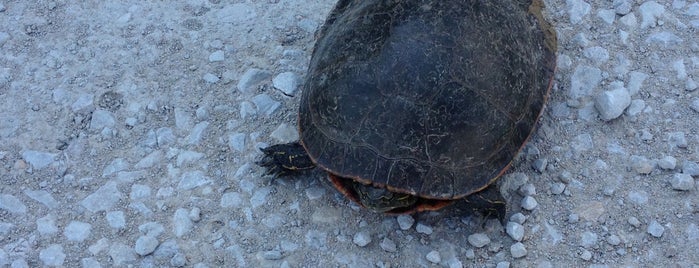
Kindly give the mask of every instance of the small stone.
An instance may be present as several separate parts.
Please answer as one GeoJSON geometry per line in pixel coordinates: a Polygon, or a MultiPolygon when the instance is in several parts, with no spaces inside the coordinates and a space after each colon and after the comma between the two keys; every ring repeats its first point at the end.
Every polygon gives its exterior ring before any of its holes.
{"type": "Polygon", "coordinates": [[[629,224],[637,228],[640,227],[641,223],[637,218],[632,216],[633,217],[630,217],[627,221],[629,224]]]}
{"type": "Polygon", "coordinates": [[[101,130],[105,128],[110,128],[114,126],[116,122],[116,121],[112,113],[106,110],[98,109],[93,112],[92,115],[90,123],[90,128],[94,130],[101,130]]]}
{"type": "Polygon", "coordinates": [[[116,229],[121,229],[125,228],[126,224],[125,216],[123,211],[111,211],[106,214],[106,219],[109,226],[116,229]]]}
{"type": "Polygon", "coordinates": [[[62,266],[65,260],[66,256],[63,251],[63,247],[58,244],[54,244],[42,250],[39,253],[39,259],[42,261],[44,265],[49,266],[62,266]]]}
{"type": "Polygon", "coordinates": [[[117,183],[113,181],[108,181],[107,183],[81,201],[80,204],[92,213],[109,210],[113,206],[122,198],[122,195],[117,188],[117,183]]]}
{"type": "Polygon", "coordinates": [[[243,152],[245,151],[245,147],[246,139],[247,135],[244,133],[233,133],[229,135],[229,141],[228,143],[229,147],[239,152],[243,152]]]}
{"type": "Polygon", "coordinates": [[[643,111],[646,106],[645,101],[638,99],[634,99],[626,110],[626,114],[630,116],[635,116],[639,114],[643,111]]]}
{"type": "Polygon", "coordinates": [[[581,238],[580,242],[581,246],[588,248],[592,247],[597,244],[598,238],[597,234],[594,233],[589,231],[586,231],[581,234],[581,238]]]}
{"type": "Polygon", "coordinates": [[[371,236],[368,232],[364,231],[359,231],[361,232],[356,233],[353,238],[353,243],[360,247],[364,247],[366,246],[372,241],[371,236]]]}
{"type": "Polygon", "coordinates": [[[592,258],[592,253],[589,251],[585,249],[584,249],[580,255],[580,258],[586,261],[590,261],[592,258]]]}
{"type": "Polygon", "coordinates": [[[189,218],[187,209],[180,208],[175,211],[173,218],[173,232],[177,237],[181,237],[189,232],[193,226],[192,222],[189,218]]]}
{"type": "Polygon", "coordinates": [[[637,94],[640,90],[642,86],[644,81],[649,77],[649,75],[641,72],[635,71],[633,71],[629,73],[629,77],[628,82],[626,87],[631,95],[633,95],[637,94]]]}
{"type": "Polygon", "coordinates": [[[690,175],[682,173],[675,173],[670,180],[671,185],[674,190],[683,191],[688,191],[693,189],[695,184],[693,179],[690,175]]]}
{"type": "Polygon", "coordinates": [[[624,111],[631,103],[631,98],[629,92],[624,88],[619,88],[617,89],[611,90],[603,92],[595,98],[595,108],[599,111],[601,120],[608,121],[614,119],[620,116],[624,111]]]}
{"type": "MultiPolygon", "coordinates": [[[[599,46],[592,46],[594,47],[589,47],[584,49],[583,52],[583,56],[591,60],[596,64],[602,64],[609,60],[609,55],[608,50],[604,48],[599,46]]],[[[614,16],[612,12],[612,22],[614,16]]]]}
{"type": "Polygon", "coordinates": [[[659,158],[658,165],[659,167],[666,170],[671,170],[675,169],[677,161],[676,158],[675,158],[671,156],[666,156],[660,159],[659,158]]]}
{"type": "Polygon", "coordinates": [[[616,17],[615,11],[610,9],[602,9],[598,11],[597,16],[608,25],[612,25],[613,24],[616,17]]]}
{"type": "Polygon", "coordinates": [[[506,231],[509,236],[516,241],[522,241],[522,240],[524,236],[524,228],[521,224],[514,222],[508,222],[506,226],[506,231]]]}
{"type": "Polygon", "coordinates": [[[134,248],[135,252],[141,256],[145,256],[154,252],[158,245],[159,245],[159,241],[156,238],[146,235],[142,236],[140,236],[137,240],[134,248]]]}
{"type": "Polygon", "coordinates": [[[622,15],[622,16],[630,13],[632,8],[632,4],[630,0],[614,0],[612,5],[617,15],[622,15]]]}
{"type": "Polygon", "coordinates": [[[533,183],[527,183],[519,187],[518,192],[520,195],[525,196],[531,196],[536,195],[536,189],[533,183]]]}
{"type": "Polygon", "coordinates": [[[215,51],[209,55],[209,61],[212,62],[217,62],[222,61],[226,58],[225,57],[224,51],[220,50],[216,50],[218,51],[215,51]]]}
{"type": "Polygon", "coordinates": [[[532,164],[532,166],[537,172],[542,173],[545,171],[547,164],[547,159],[543,158],[545,159],[539,159],[535,160],[532,164]]]}
{"type": "Polygon", "coordinates": [[[206,82],[210,84],[213,84],[219,81],[221,79],[216,75],[211,73],[207,73],[203,75],[202,79],[206,82]]]}
{"type": "Polygon", "coordinates": [[[563,183],[559,182],[555,182],[551,184],[550,189],[551,193],[555,195],[557,195],[561,194],[565,191],[566,185],[563,183]]]}
{"type": "Polygon", "coordinates": [[[666,229],[655,220],[652,220],[649,225],[647,229],[647,233],[648,233],[654,237],[659,238],[662,236],[665,230],[666,229]]]}
{"type": "Polygon", "coordinates": [[[588,96],[590,95],[595,87],[597,87],[602,80],[602,71],[598,68],[590,66],[580,65],[576,67],[571,77],[571,81],[570,88],[568,93],[568,97],[575,100],[576,99],[588,96]]]}
{"type": "Polygon", "coordinates": [[[522,208],[530,211],[536,208],[538,204],[538,203],[534,197],[530,196],[526,196],[522,199],[521,206],[522,208]]]}
{"type": "Polygon", "coordinates": [[[270,136],[281,143],[286,143],[294,141],[297,141],[299,138],[299,134],[296,126],[294,124],[293,126],[286,123],[282,123],[272,132],[270,136]]]}
{"type": "Polygon", "coordinates": [[[267,260],[278,260],[282,258],[283,256],[281,252],[277,250],[269,250],[271,251],[267,251],[263,252],[263,258],[267,260]]]}
{"type": "Polygon", "coordinates": [[[292,72],[284,72],[276,76],[273,80],[273,86],[284,94],[288,96],[293,96],[299,86],[303,82],[300,76],[292,72]]]}
{"type": "Polygon", "coordinates": [[[190,211],[188,215],[188,216],[193,222],[197,222],[201,220],[201,210],[197,207],[193,207],[190,211]]]}
{"type": "Polygon", "coordinates": [[[380,246],[384,251],[390,252],[392,253],[397,251],[397,246],[394,241],[386,237],[381,241],[380,246]]]}
{"type": "Polygon", "coordinates": [[[591,149],[594,148],[594,144],[591,135],[587,133],[577,135],[571,142],[571,147],[576,153],[580,153],[591,149]]]}
{"type": "Polygon", "coordinates": [[[690,108],[694,111],[698,113],[699,113],[699,98],[695,98],[690,105],[690,108]]]}
{"type": "Polygon", "coordinates": [[[426,259],[431,262],[435,264],[437,264],[441,262],[441,257],[439,252],[434,250],[432,250],[426,255],[426,259]]]}
{"type": "Polygon", "coordinates": [[[572,213],[568,215],[567,221],[570,223],[576,223],[578,222],[580,218],[578,214],[574,213],[572,213]]]}
{"type": "Polygon", "coordinates": [[[416,230],[419,234],[420,233],[428,235],[432,234],[433,230],[430,226],[425,225],[421,223],[418,223],[416,226],[416,230]]]}
{"type": "Polygon", "coordinates": [[[591,5],[582,0],[566,0],[566,5],[571,25],[572,24],[577,24],[581,22],[585,16],[589,13],[591,9],[591,5]]]}
{"type": "Polygon", "coordinates": [[[629,200],[633,203],[637,205],[643,205],[647,203],[649,198],[647,192],[640,190],[642,191],[633,191],[629,192],[628,197],[629,200]]]}
{"type": "Polygon", "coordinates": [[[687,174],[691,176],[699,176],[699,165],[698,163],[686,160],[684,160],[682,164],[682,173],[687,174]]]}
{"type": "Polygon", "coordinates": [[[685,84],[685,89],[688,91],[693,91],[699,88],[699,86],[691,77],[689,78],[688,78],[685,84]]]}
{"type": "Polygon", "coordinates": [[[650,174],[652,171],[654,166],[652,162],[648,159],[647,158],[642,156],[632,155],[630,158],[630,164],[632,169],[639,174],[650,174]]]}
{"type": "Polygon", "coordinates": [[[396,217],[398,223],[401,230],[407,230],[411,228],[415,221],[415,220],[412,216],[408,215],[400,215],[396,217]]]}
{"type": "Polygon", "coordinates": [[[205,175],[203,171],[198,170],[189,171],[185,172],[180,176],[178,185],[178,189],[186,190],[190,190],[210,183],[209,177],[205,175]]]}
{"type": "Polygon", "coordinates": [[[620,240],[619,236],[613,234],[608,237],[607,238],[607,242],[611,245],[616,246],[620,244],[621,242],[621,238],[620,240]]]}
{"type": "Polygon", "coordinates": [[[517,223],[521,225],[522,224],[526,221],[526,216],[523,214],[519,212],[517,212],[510,217],[510,221],[513,222],[517,223]]]}
{"type": "Polygon", "coordinates": [[[23,150],[22,153],[22,158],[27,162],[32,165],[33,168],[37,169],[41,169],[47,167],[55,161],[56,154],[52,153],[36,151],[32,150],[23,150]]]}
{"type": "Polygon", "coordinates": [[[523,243],[519,242],[517,242],[510,247],[510,252],[513,258],[521,258],[527,255],[527,251],[523,243]]]}
{"type": "Polygon", "coordinates": [[[646,1],[640,5],[639,10],[642,20],[641,24],[641,28],[654,27],[656,26],[657,20],[665,11],[664,6],[659,4],[655,1],[646,1]]]}
{"type": "Polygon", "coordinates": [[[490,243],[490,239],[489,238],[486,234],[482,233],[476,233],[469,235],[467,239],[469,243],[473,246],[477,248],[481,248],[490,243]]]}
{"type": "Polygon", "coordinates": [[[244,94],[248,94],[252,93],[255,89],[254,87],[263,81],[268,79],[272,76],[271,72],[255,68],[251,68],[246,71],[241,78],[237,84],[237,88],[240,92],[244,94]]]}
{"type": "Polygon", "coordinates": [[[252,102],[254,103],[257,108],[257,112],[258,114],[262,114],[268,116],[274,113],[281,105],[281,103],[272,99],[269,95],[265,94],[261,94],[257,95],[252,98],[252,102]]]}
{"type": "Polygon", "coordinates": [[[36,220],[37,228],[38,232],[43,235],[50,235],[55,233],[58,232],[58,228],[56,225],[56,217],[50,214],[36,220]]]}
{"type": "Polygon", "coordinates": [[[501,261],[503,262],[499,262],[496,264],[496,268],[509,268],[511,264],[512,263],[505,261],[501,261]]]}
{"type": "Polygon", "coordinates": [[[0,209],[5,210],[11,213],[18,214],[24,214],[28,211],[26,205],[17,198],[15,196],[7,194],[1,194],[0,197],[0,209]]]}
{"type": "Polygon", "coordinates": [[[170,260],[170,265],[174,267],[184,267],[186,264],[186,258],[184,254],[180,252],[177,252],[170,260]]]}
{"type": "Polygon", "coordinates": [[[680,131],[681,132],[672,132],[668,134],[668,142],[669,142],[671,146],[675,146],[679,148],[687,148],[688,145],[685,133],[680,131]]]}

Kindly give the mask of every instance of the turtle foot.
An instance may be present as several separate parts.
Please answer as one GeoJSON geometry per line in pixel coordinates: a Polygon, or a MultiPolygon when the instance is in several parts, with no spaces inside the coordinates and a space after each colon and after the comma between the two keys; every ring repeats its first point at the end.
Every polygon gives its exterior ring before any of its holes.
{"type": "Polygon", "coordinates": [[[315,166],[303,147],[299,142],[293,142],[291,143],[274,145],[260,149],[264,155],[262,159],[256,162],[256,164],[267,169],[266,174],[271,174],[275,176],[284,176],[293,175],[308,170],[313,169],[315,166]]]}
{"type": "Polygon", "coordinates": [[[464,199],[473,210],[478,212],[485,218],[497,218],[503,225],[507,224],[505,219],[507,212],[507,208],[505,199],[501,194],[496,184],[492,184],[485,189],[481,191],[468,196],[464,199]]]}

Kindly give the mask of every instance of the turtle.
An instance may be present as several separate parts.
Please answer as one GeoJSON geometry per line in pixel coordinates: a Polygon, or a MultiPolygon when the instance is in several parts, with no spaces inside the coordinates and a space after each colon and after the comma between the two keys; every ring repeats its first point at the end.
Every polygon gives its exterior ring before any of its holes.
{"type": "Polygon", "coordinates": [[[329,180],[341,193],[362,206],[378,212],[400,214],[440,209],[458,200],[465,200],[467,205],[502,221],[506,211],[506,202],[495,181],[504,174],[536,128],[552,86],[556,64],[556,34],[541,14],[543,6],[541,0],[339,0],[317,34],[301,96],[298,117],[299,141],[262,148],[263,157],[256,163],[276,176],[294,175],[317,167],[327,172],[329,180]]]}

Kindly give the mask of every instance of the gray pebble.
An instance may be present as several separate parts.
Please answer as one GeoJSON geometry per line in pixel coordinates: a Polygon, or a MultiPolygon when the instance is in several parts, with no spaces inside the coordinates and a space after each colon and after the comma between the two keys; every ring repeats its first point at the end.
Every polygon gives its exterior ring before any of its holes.
{"type": "Polygon", "coordinates": [[[559,182],[555,182],[551,184],[550,189],[551,193],[555,195],[558,195],[564,192],[566,185],[563,183],[559,182]]]}
{"type": "Polygon", "coordinates": [[[266,203],[267,203],[267,196],[272,192],[272,188],[270,187],[265,187],[255,190],[255,191],[250,199],[250,203],[252,207],[252,208],[256,208],[266,203]]]}
{"type": "Polygon", "coordinates": [[[156,131],[156,137],[157,145],[163,148],[168,147],[166,146],[172,144],[175,142],[176,138],[174,133],[172,129],[168,127],[161,127],[163,128],[158,128],[156,131]]]}
{"type": "Polygon", "coordinates": [[[680,131],[681,132],[672,132],[668,134],[668,142],[669,142],[671,146],[675,146],[679,148],[687,148],[688,145],[685,133],[680,131]]]}
{"type": "Polygon", "coordinates": [[[209,60],[209,62],[217,62],[222,61],[225,59],[225,55],[223,50],[218,50],[211,53],[208,58],[209,60]]]}
{"type": "Polygon", "coordinates": [[[580,255],[580,258],[586,261],[588,261],[592,259],[592,254],[589,250],[585,249],[584,248],[580,255]]]}
{"type": "Polygon", "coordinates": [[[11,213],[20,214],[24,214],[28,211],[26,205],[17,198],[15,196],[7,194],[1,194],[0,197],[0,209],[2,209],[10,212],[11,213]]]}
{"type": "Polygon", "coordinates": [[[699,88],[699,84],[696,83],[691,77],[687,79],[685,85],[685,89],[688,91],[693,91],[699,88]]]}
{"type": "Polygon", "coordinates": [[[156,238],[146,235],[144,235],[139,237],[136,241],[134,249],[136,253],[142,256],[145,256],[155,251],[155,250],[159,244],[159,242],[156,238]]]}
{"type": "Polygon", "coordinates": [[[683,40],[672,32],[665,31],[661,32],[651,33],[645,41],[648,45],[655,45],[662,48],[670,48],[682,43],[683,40]]]}
{"type": "Polygon", "coordinates": [[[324,195],[326,191],[325,187],[319,186],[313,186],[306,189],[305,192],[306,195],[309,200],[315,200],[320,198],[324,195]]]}
{"type": "Polygon", "coordinates": [[[589,231],[586,231],[581,234],[580,245],[584,247],[588,248],[592,247],[597,244],[598,238],[597,234],[594,233],[589,231]]]}
{"type": "Polygon", "coordinates": [[[203,171],[198,170],[189,171],[185,172],[180,176],[180,180],[178,184],[178,189],[186,190],[190,190],[210,183],[209,177],[205,175],[203,171]]]}
{"type": "Polygon", "coordinates": [[[77,99],[76,101],[71,104],[71,108],[73,112],[79,112],[93,106],[94,95],[92,94],[80,94],[77,99]]]}
{"type": "Polygon", "coordinates": [[[568,93],[568,97],[575,100],[579,98],[589,96],[592,92],[595,87],[602,81],[602,71],[598,68],[590,66],[580,65],[576,67],[571,77],[571,81],[570,88],[568,93]]]}
{"type": "Polygon", "coordinates": [[[255,115],[257,112],[252,103],[251,103],[247,101],[242,101],[240,104],[240,117],[243,119],[247,118],[248,116],[255,115]]]}
{"type": "Polygon", "coordinates": [[[432,234],[433,230],[430,226],[425,225],[421,223],[418,223],[416,226],[416,230],[419,234],[420,233],[428,235],[432,234]]]}
{"type": "Polygon", "coordinates": [[[35,169],[41,169],[50,165],[55,161],[56,154],[52,153],[38,151],[30,150],[22,150],[22,158],[27,162],[35,169]]]}
{"type": "Polygon", "coordinates": [[[93,112],[92,115],[90,123],[90,128],[94,130],[101,130],[108,127],[110,128],[114,126],[116,122],[115,118],[113,117],[112,113],[106,110],[98,109],[93,112]]]}
{"type": "Polygon", "coordinates": [[[201,220],[201,210],[197,207],[193,207],[190,211],[188,215],[188,216],[193,222],[197,222],[201,220]]]}
{"type": "Polygon", "coordinates": [[[506,226],[506,231],[509,236],[516,241],[522,241],[525,232],[524,228],[521,224],[514,222],[508,222],[506,226]]]}
{"type": "Polygon", "coordinates": [[[639,9],[638,9],[642,19],[641,28],[653,27],[656,26],[657,19],[665,12],[664,6],[659,4],[655,1],[646,1],[640,5],[639,9]]]}
{"type": "Polygon", "coordinates": [[[247,135],[244,133],[233,133],[229,135],[229,140],[228,144],[230,148],[234,149],[236,151],[241,152],[245,151],[245,147],[246,139],[247,135]]]}
{"type": "Polygon", "coordinates": [[[170,265],[174,267],[184,267],[186,264],[186,258],[184,254],[180,252],[177,252],[170,260],[170,265]]]}
{"type": "Polygon", "coordinates": [[[496,268],[509,268],[511,264],[512,263],[505,261],[501,261],[503,262],[498,262],[496,266],[496,268]]]}
{"type": "Polygon", "coordinates": [[[519,194],[523,196],[527,196],[536,195],[536,189],[533,183],[527,183],[519,187],[518,192],[519,194]]]}
{"type": "MultiPolygon", "coordinates": [[[[609,59],[609,55],[608,50],[604,48],[599,46],[592,46],[594,47],[589,47],[584,49],[583,52],[583,56],[593,61],[597,65],[605,63],[609,59]]],[[[612,21],[613,23],[614,16],[613,12],[609,12],[606,14],[611,14],[611,20],[610,25],[612,21]]]]}
{"type": "Polygon", "coordinates": [[[630,116],[635,116],[641,113],[646,106],[645,101],[639,99],[635,99],[631,101],[631,103],[626,111],[626,114],[630,116]]]}
{"type": "Polygon", "coordinates": [[[441,257],[439,252],[434,250],[432,250],[426,255],[426,259],[432,263],[437,264],[441,262],[441,257]]]}
{"type": "Polygon", "coordinates": [[[620,116],[624,111],[631,103],[631,98],[629,92],[624,88],[619,88],[617,89],[611,90],[603,92],[595,98],[595,107],[598,111],[602,120],[608,121],[616,118],[620,116]]]}
{"type": "Polygon", "coordinates": [[[65,261],[66,255],[63,251],[63,247],[58,244],[53,244],[46,248],[42,249],[39,253],[39,259],[42,261],[44,265],[49,266],[59,266],[63,265],[64,261],[65,261]]]}
{"type": "Polygon", "coordinates": [[[117,229],[121,229],[125,228],[126,224],[125,216],[123,211],[112,211],[107,213],[105,217],[107,222],[110,227],[117,229]]]}
{"type": "Polygon", "coordinates": [[[469,235],[467,239],[469,243],[470,244],[475,247],[478,248],[484,247],[486,245],[490,243],[490,240],[488,236],[484,233],[475,233],[470,235],[469,235]]]}
{"type": "Polygon", "coordinates": [[[294,141],[297,141],[299,138],[299,134],[296,126],[294,125],[290,125],[286,123],[282,123],[272,132],[270,136],[274,139],[282,143],[286,143],[294,141]]]}
{"type": "Polygon", "coordinates": [[[397,221],[401,230],[407,230],[411,228],[415,221],[415,220],[412,216],[408,215],[400,215],[396,217],[396,219],[397,221]]]}
{"type": "Polygon", "coordinates": [[[621,240],[619,236],[613,234],[609,236],[606,241],[611,245],[616,246],[620,244],[621,242],[621,240]]]}
{"type": "Polygon", "coordinates": [[[616,13],[617,14],[622,15],[622,16],[630,13],[632,8],[632,5],[631,0],[614,0],[612,5],[616,13]]]}
{"type": "Polygon", "coordinates": [[[572,149],[577,153],[578,153],[592,149],[594,146],[591,135],[587,133],[577,135],[572,141],[571,144],[572,149]]]}
{"type": "Polygon", "coordinates": [[[566,0],[566,7],[570,20],[570,24],[577,24],[581,22],[585,16],[589,13],[591,9],[591,5],[583,0],[566,0]]]}
{"type": "Polygon", "coordinates": [[[526,216],[523,214],[519,212],[517,212],[510,217],[510,221],[513,222],[517,223],[521,225],[522,224],[526,221],[526,216]]]}
{"type": "Polygon", "coordinates": [[[674,190],[684,191],[688,191],[693,189],[694,187],[694,179],[690,175],[682,173],[675,173],[670,180],[671,185],[674,190]]]}
{"type": "Polygon", "coordinates": [[[684,160],[682,164],[682,173],[687,174],[691,176],[699,176],[699,164],[695,162],[686,160],[684,160]]]}
{"type": "Polygon", "coordinates": [[[676,158],[675,158],[671,156],[666,156],[660,159],[659,159],[657,163],[660,168],[667,170],[671,170],[675,169],[677,161],[676,158]]]}
{"type": "Polygon", "coordinates": [[[577,223],[579,220],[579,215],[575,213],[572,213],[568,215],[567,221],[570,223],[577,223]]]}
{"type": "Polygon", "coordinates": [[[202,79],[206,82],[212,84],[213,84],[219,81],[220,79],[219,77],[214,74],[210,73],[207,73],[203,75],[202,79]]]}
{"type": "Polygon", "coordinates": [[[532,166],[537,172],[542,173],[545,171],[548,161],[544,157],[543,159],[539,159],[535,160],[532,164],[532,166]]]}
{"type": "Polygon", "coordinates": [[[530,196],[526,196],[522,199],[521,204],[521,206],[523,209],[531,211],[537,207],[538,203],[534,197],[530,196]]]}
{"type": "Polygon", "coordinates": [[[278,260],[282,258],[283,256],[281,252],[277,250],[272,250],[268,251],[264,251],[262,255],[264,259],[269,260],[278,260]]]}
{"type": "MultiPolygon", "coordinates": [[[[49,235],[54,234],[58,232],[58,228],[56,224],[56,217],[53,215],[49,214],[36,220],[37,230],[40,234],[45,235],[49,235]]],[[[0,233],[6,233],[1,231],[0,231],[0,233]]]]}
{"type": "Polygon", "coordinates": [[[181,237],[189,232],[193,226],[192,222],[188,216],[188,210],[183,208],[178,208],[175,212],[173,218],[173,232],[177,237],[181,237]]]}
{"type": "Polygon", "coordinates": [[[364,247],[368,245],[372,241],[371,236],[368,232],[364,231],[360,231],[355,234],[353,238],[353,243],[360,247],[364,247]]]}
{"type": "Polygon", "coordinates": [[[567,171],[563,171],[558,177],[559,180],[563,183],[568,184],[572,182],[572,180],[573,176],[571,172],[567,171]]]}
{"type": "Polygon", "coordinates": [[[285,72],[277,75],[273,80],[273,86],[277,89],[281,91],[288,96],[293,96],[295,92],[298,88],[302,81],[300,76],[292,72],[285,72]]]}
{"type": "Polygon", "coordinates": [[[638,218],[631,216],[633,217],[630,217],[627,221],[629,224],[637,228],[640,227],[641,223],[638,219],[638,218]]]}
{"type": "Polygon", "coordinates": [[[101,211],[106,211],[113,207],[122,197],[122,195],[117,188],[117,183],[114,181],[108,181],[107,183],[81,201],[80,204],[88,210],[93,213],[101,211]]]}
{"type": "Polygon", "coordinates": [[[186,140],[187,144],[194,145],[198,145],[202,140],[206,133],[207,132],[205,132],[210,122],[204,121],[196,124],[191,130],[189,134],[186,138],[186,140]]]}
{"type": "Polygon", "coordinates": [[[281,103],[272,99],[269,95],[265,94],[261,94],[257,95],[252,98],[252,102],[254,103],[257,108],[257,113],[260,114],[266,115],[268,116],[274,113],[281,105],[281,103]]]}
{"type": "Polygon", "coordinates": [[[698,113],[699,113],[699,98],[695,98],[690,105],[690,108],[694,111],[698,113]]]}
{"type": "Polygon", "coordinates": [[[268,79],[271,77],[272,73],[268,71],[254,68],[250,68],[242,76],[237,84],[237,88],[241,93],[246,94],[252,93],[255,89],[255,86],[263,81],[268,79]]]}
{"type": "Polygon", "coordinates": [[[392,253],[397,251],[397,246],[394,241],[386,237],[381,241],[380,246],[384,251],[390,252],[392,253]]]}
{"type": "Polygon", "coordinates": [[[519,242],[517,242],[510,247],[510,252],[513,258],[521,258],[527,255],[528,252],[527,251],[523,243],[519,242]]]}
{"type": "Polygon", "coordinates": [[[608,9],[602,9],[598,11],[597,16],[608,25],[612,25],[613,24],[615,19],[616,19],[616,14],[614,10],[608,9]]]}
{"type": "Polygon", "coordinates": [[[652,220],[648,226],[647,230],[647,234],[648,233],[654,237],[659,238],[662,236],[665,230],[665,228],[655,220],[652,220]]]}
{"type": "Polygon", "coordinates": [[[628,199],[633,203],[637,205],[643,205],[647,203],[649,198],[649,197],[648,193],[642,190],[638,191],[632,191],[628,193],[628,199]]]}
{"type": "Polygon", "coordinates": [[[306,233],[305,238],[305,242],[311,247],[316,249],[320,249],[325,248],[326,245],[327,235],[326,233],[315,230],[311,230],[306,233]]]}
{"type": "Polygon", "coordinates": [[[647,158],[643,156],[633,155],[629,157],[630,163],[630,165],[633,170],[639,174],[650,174],[652,171],[654,167],[653,163],[647,158]]]}

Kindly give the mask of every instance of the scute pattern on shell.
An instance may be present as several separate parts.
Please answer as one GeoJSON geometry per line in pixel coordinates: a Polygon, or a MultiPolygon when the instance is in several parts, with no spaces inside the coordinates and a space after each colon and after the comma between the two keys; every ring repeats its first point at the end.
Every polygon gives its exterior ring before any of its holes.
{"type": "Polygon", "coordinates": [[[299,114],[301,141],[316,164],[331,173],[347,178],[429,198],[442,199],[456,199],[478,191],[490,184],[505,170],[532,132],[546,100],[555,68],[555,49],[550,43],[552,33],[541,19],[540,8],[525,7],[516,1],[341,0],[329,17],[319,34],[304,87],[299,114]]]}

